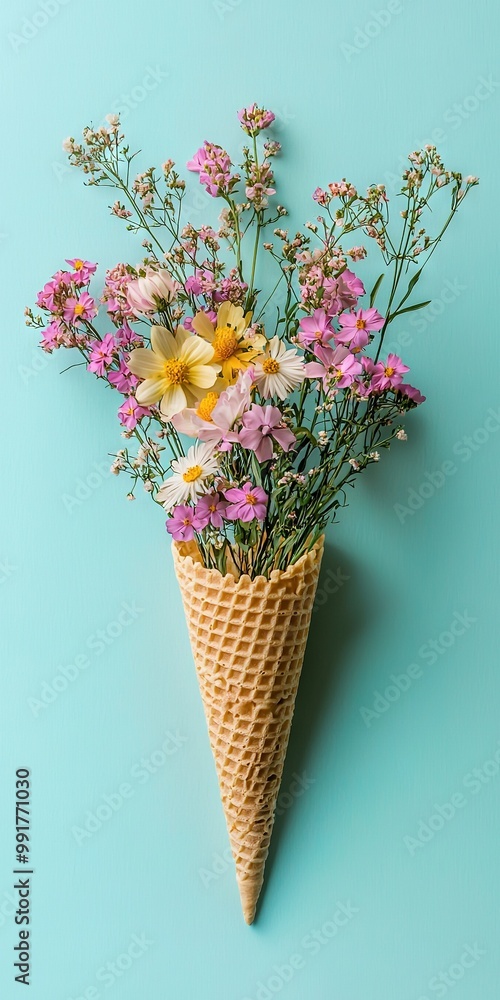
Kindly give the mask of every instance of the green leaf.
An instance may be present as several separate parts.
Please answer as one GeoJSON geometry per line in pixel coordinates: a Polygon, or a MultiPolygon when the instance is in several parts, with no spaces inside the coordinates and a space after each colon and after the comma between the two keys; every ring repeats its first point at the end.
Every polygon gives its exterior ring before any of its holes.
{"type": "Polygon", "coordinates": [[[317,441],[311,431],[306,426],[300,426],[295,428],[294,432],[297,438],[303,437],[307,437],[314,447],[317,447],[317,441]]]}
{"type": "Polygon", "coordinates": [[[384,277],[384,272],[378,278],[375,283],[372,289],[370,296],[370,307],[373,307],[377,294],[381,284],[384,277]]]}
{"type": "Polygon", "coordinates": [[[421,275],[423,269],[421,267],[413,276],[410,281],[408,285],[407,293],[405,297],[406,299],[415,286],[421,275]]]}
{"type": "Polygon", "coordinates": [[[423,302],[417,303],[400,310],[391,315],[391,319],[406,313],[423,308],[429,305],[432,300],[428,300],[423,302]]]}

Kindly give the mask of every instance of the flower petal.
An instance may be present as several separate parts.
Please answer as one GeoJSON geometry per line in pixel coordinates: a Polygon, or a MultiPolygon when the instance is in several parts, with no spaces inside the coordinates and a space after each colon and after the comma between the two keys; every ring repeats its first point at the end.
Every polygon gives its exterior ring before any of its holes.
{"type": "Polygon", "coordinates": [[[179,356],[187,363],[191,366],[206,365],[213,360],[214,352],[212,346],[201,338],[195,335],[191,335],[182,345],[179,356]]]}
{"type": "Polygon", "coordinates": [[[209,388],[214,385],[217,377],[217,373],[214,367],[204,364],[196,364],[191,367],[189,373],[189,382],[194,386],[204,388],[209,388]]]}
{"type": "Polygon", "coordinates": [[[155,376],[159,377],[163,372],[163,367],[161,361],[153,351],[147,348],[136,348],[130,352],[126,360],[129,370],[135,375],[142,378],[150,378],[155,376]]]}
{"type": "Polygon", "coordinates": [[[174,337],[172,333],[165,328],[160,326],[151,326],[151,343],[153,351],[160,355],[164,360],[169,360],[178,356],[179,350],[174,337]]]}
{"type": "Polygon", "coordinates": [[[176,384],[168,386],[161,399],[160,408],[163,415],[170,419],[174,414],[179,412],[185,408],[187,402],[185,394],[182,387],[176,384]]]}
{"type": "Polygon", "coordinates": [[[201,311],[196,314],[192,321],[192,325],[197,334],[209,343],[212,344],[214,337],[214,329],[213,325],[205,312],[201,311]]]}
{"type": "Polygon", "coordinates": [[[135,395],[138,402],[142,405],[152,405],[160,399],[165,389],[165,380],[161,378],[148,378],[139,385],[135,391],[135,395]]]}

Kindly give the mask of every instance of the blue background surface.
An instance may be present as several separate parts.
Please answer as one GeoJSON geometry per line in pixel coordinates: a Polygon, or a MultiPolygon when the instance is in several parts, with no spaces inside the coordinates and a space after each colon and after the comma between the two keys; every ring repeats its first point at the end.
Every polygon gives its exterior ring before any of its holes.
{"type": "MultiPolygon", "coordinates": [[[[1,238],[3,301],[3,513],[0,529],[2,641],[0,880],[0,995],[9,1000],[23,991],[13,980],[14,769],[29,766],[33,783],[32,1000],[109,999],[284,1000],[419,1000],[451,994],[455,1000],[494,1000],[500,975],[498,826],[500,821],[498,626],[498,515],[500,402],[496,346],[498,139],[500,88],[498,3],[448,0],[336,6],[324,0],[271,6],[263,0],[208,0],[129,7],[116,0],[38,4],[23,0],[2,13],[3,123],[1,238]],[[79,369],[60,376],[68,356],[45,357],[23,322],[22,309],[67,256],[82,255],[106,267],[141,254],[121,224],[107,218],[107,191],[83,189],[81,174],[66,168],[61,139],[119,109],[132,145],[144,148],[144,167],[172,156],[182,165],[206,137],[237,150],[241,141],[234,112],[255,99],[276,111],[283,150],[280,196],[304,221],[315,214],[310,191],[345,174],[360,185],[385,180],[391,195],[401,154],[434,139],[450,167],[482,176],[419,287],[433,306],[393,332],[428,403],[408,420],[409,437],[363,477],[340,523],[328,532],[328,549],[282,789],[286,794],[299,774],[308,788],[282,800],[258,922],[250,929],[243,923],[204,720],[161,514],[144,494],[133,505],[124,501],[127,483],[104,473],[120,440],[115,398],[79,369]],[[339,903],[352,913],[334,936],[339,903]],[[91,819],[110,796],[106,821],[91,819]],[[135,609],[116,624],[124,603],[135,609]],[[86,821],[95,831],[82,839],[86,821]]],[[[375,253],[362,272],[369,279],[380,271],[375,253]]]]}

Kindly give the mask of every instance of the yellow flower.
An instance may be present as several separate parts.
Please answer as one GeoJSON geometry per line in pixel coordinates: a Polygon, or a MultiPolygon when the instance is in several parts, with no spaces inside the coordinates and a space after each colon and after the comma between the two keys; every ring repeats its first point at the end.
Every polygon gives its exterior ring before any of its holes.
{"type": "Polygon", "coordinates": [[[181,410],[196,403],[206,395],[206,390],[215,384],[220,365],[214,363],[214,351],[212,347],[197,336],[190,333],[181,326],[177,328],[175,335],[162,326],[151,326],[151,348],[137,348],[130,352],[127,363],[131,372],[144,380],[138,386],[135,392],[136,399],[141,405],[148,406],[160,401],[160,408],[163,415],[169,419],[181,410]]]}
{"type": "Polygon", "coordinates": [[[219,306],[215,328],[205,312],[198,312],[193,320],[193,327],[198,335],[212,346],[214,353],[213,361],[221,367],[223,377],[229,383],[235,382],[238,372],[245,369],[262,353],[261,349],[266,341],[264,336],[249,334],[248,329],[251,319],[251,313],[243,314],[242,306],[236,306],[229,301],[225,301],[219,306]]]}

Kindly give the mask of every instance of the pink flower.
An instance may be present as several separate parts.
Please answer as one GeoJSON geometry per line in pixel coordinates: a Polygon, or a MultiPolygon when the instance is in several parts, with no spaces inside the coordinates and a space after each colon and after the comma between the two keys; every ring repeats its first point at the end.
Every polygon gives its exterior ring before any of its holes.
{"type": "Polygon", "coordinates": [[[211,492],[200,497],[195,508],[195,525],[197,529],[201,530],[209,524],[213,527],[218,529],[222,527],[225,514],[228,504],[218,492],[211,492]]]}
{"type": "Polygon", "coordinates": [[[262,406],[254,403],[249,410],[243,415],[242,422],[243,426],[239,433],[239,440],[244,448],[254,451],[259,462],[263,463],[273,458],[273,439],[287,452],[296,442],[295,435],[282,424],[282,413],[278,408],[271,405],[262,406]]]}
{"type": "Polygon", "coordinates": [[[238,116],[242,129],[250,136],[257,136],[259,132],[269,127],[275,120],[275,114],[268,110],[259,107],[254,102],[252,105],[239,111],[238,116]]]}
{"type": "Polygon", "coordinates": [[[362,365],[346,347],[340,346],[335,349],[319,344],[314,348],[314,353],[320,361],[306,363],[305,369],[308,377],[322,379],[325,392],[334,385],[337,388],[344,388],[352,384],[356,376],[362,374],[362,365]]]}
{"type": "Polygon", "coordinates": [[[61,332],[60,325],[57,319],[53,319],[49,324],[42,332],[42,338],[40,346],[47,353],[51,353],[56,349],[62,346],[61,339],[61,332]]]}
{"type": "Polygon", "coordinates": [[[174,300],[181,286],[177,281],[173,280],[169,272],[165,269],[156,270],[148,267],[144,276],[132,280],[127,284],[126,291],[128,305],[133,314],[138,316],[157,312],[164,304],[168,304],[174,300]]]}
{"type": "Polygon", "coordinates": [[[303,346],[315,343],[327,344],[329,340],[333,337],[335,332],[330,323],[330,319],[323,309],[317,309],[312,316],[308,316],[301,319],[299,327],[298,340],[303,346]]]}
{"type": "Polygon", "coordinates": [[[54,314],[62,314],[65,302],[71,287],[72,281],[69,272],[58,271],[37,295],[36,303],[39,308],[42,308],[54,314]]]}
{"type": "Polygon", "coordinates": [[[223,194],[229,194],[240,179],[238,175],[231,175],[231,161],[227,152],[221,147],[206,140],[201,148],[196,152],[194,156],[187,164],[188,169],[199,174],[200,181],[212,197],[217,197],[223,194]]]}
{"type": "Polygon", "coordinates": [[[119,363],[119,368],[107,372],[107,381],[120,392],[124,395],[132,394],[139,382],[138,378],[130,372],[125,360],[121,359],[119,363]]]}
{"type": "Polygon", "coordinates": [[[417,405],[423,403],[427,398],[416,388],[408,384],[401,383],[397,387],[397,392],[401,394],[409,399],[417,405]]]}
{"type": "Polygon", "coordinates": [[[73,282],[78,285],[85,285],[89,282],[91,277],[95,272],[97,268],[97,264],[92,263],[79,258],[73,259],[66,259],[66,261],[73,269],[71,276],[73,282]]]}
{"type": "Polygon", "coordinates": [[[116,344],[112,334],[108,334],[100,341],[94,341],[90,355],[90,359],[87,366],[88,370],[100,376],[106,375],[106,368],[112,364],[116,353],[116,344]]]}
{"type": "Polygon", "coordinates": [[[312,195],[313,200],[319,204],[325,206],[329,203],[330,199],[326,191],[317,186],[312,195]]]}
{"type": "Polygon", "coordinates": [[[401,384],[403,374],[409,371],[409,367],[403,364],[402,360],[397,355],[390,353],[385,362],[379,362],[375,365],[373,370],[371,386],[373,390],[378,392],[395,387],[401,384]]]}
{"type": "Polygon", "coordinates": [[[84,320],[90,320],[96,316],[97,310],[94,299],[84,290],[78,298],[71,296],[66,299],[63,314],[65,322],[69,324],[77,324],[84,320]]]}
{"type": "Polygon", "coordinates": [[[246,482],[242,488],[231,488],[225,492],[226,499],[230,501],[226,511],[226,518],[230,520],[240,520],[244,522],[249,522],[255,519],[264,520],[266,516],[268,496],[260,486],[254,486],[250,482],[246,482]]]}
{"type": "Polygon", "coordinates": [[[325,293],[322,301],[330,315],[337,314],[346,309],[355,307],[359,296],[365,293],[364,285],[361,281],[353,272],[346,270],[336,279],[327,279],[325,282],[325,293]]]}
{"type": "Polygon", "coordinates": [[[385,321],[375,308],[371,307],[366,310],[361,309],[357,312],[342,313],[339,317],[339,322],[344,332],[336,335],[336,342],[347,344],[354,343],[355,346],[362,347],[368,343],[368,334],[380,330],[383,326],[385,321]]]}
{"type": "Polygon", "coordinates": [[[193,540],[196,526],[195,521],[195,509],[187,505],[177,505],[173,510],[171,515],[166,523],[167,530],[176,541],[188,541],[193,540]]]}
{"type": "Polygon", "coordinates": [[[135,397],[132,395],[125,399],[118,411],[119,420],[121,424],[130,430],[134,430],[138,422],[145,416],[149,414],[149,409],[144,407],[140,406],[135,397]]]}

